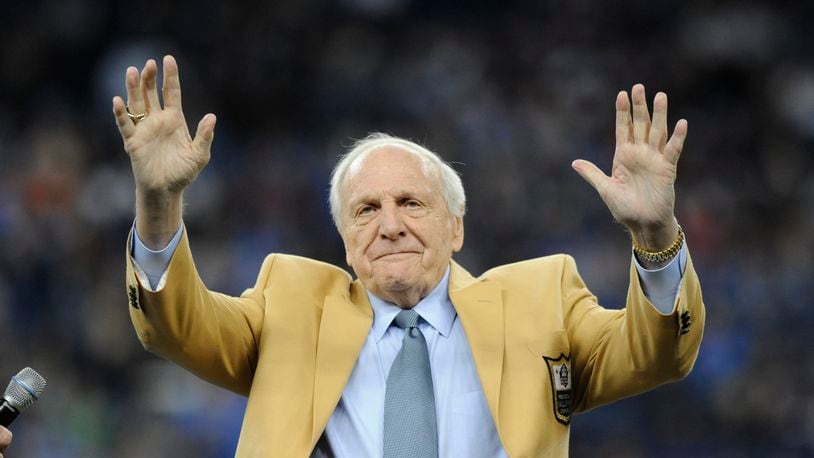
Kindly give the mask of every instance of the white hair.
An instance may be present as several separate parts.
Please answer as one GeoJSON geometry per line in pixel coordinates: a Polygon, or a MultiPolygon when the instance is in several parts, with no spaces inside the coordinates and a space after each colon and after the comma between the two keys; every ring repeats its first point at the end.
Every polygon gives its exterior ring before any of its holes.
{"type": "Polygon", "coordinates": [[[355,142],[348,153],[342,156],[336,165],[331,175],[329,197],[330,211],[335,225],[340,230],[343,221],[342,194],[343,184],[348,175],[358,171],[365,159],[372,151],[387,147],[394,147],[414,155],[421,160],[423,174],[429,178],[433,168],[438,174],[438,178],[441,182],[442,194],[447,204],[450,213],[455,217],[464,217],[466,198],[461,179],[457,172],[437,154],[414,142],[384,133],[374,133],[364,138],[355,142]]]}

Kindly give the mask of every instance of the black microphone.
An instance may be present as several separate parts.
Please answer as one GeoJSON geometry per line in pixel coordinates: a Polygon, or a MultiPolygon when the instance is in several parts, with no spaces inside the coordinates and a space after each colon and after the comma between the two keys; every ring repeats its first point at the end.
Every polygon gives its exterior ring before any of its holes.
{"type": "Polygon", "coordinates": [[[0,400],[0,424],[4,427],[8,427],[21,411],[29,407],[40,397],[46,386],[46,382],[44,378],[34,370],[27,366],[11,379],[4,395],[0,400]]]}

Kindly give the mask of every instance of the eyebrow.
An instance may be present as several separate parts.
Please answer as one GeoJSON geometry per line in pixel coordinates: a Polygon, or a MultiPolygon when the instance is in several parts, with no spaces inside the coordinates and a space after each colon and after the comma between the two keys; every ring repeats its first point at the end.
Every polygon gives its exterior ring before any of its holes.
{"type": "MultiPolygon", "coordinates": [[[[379,195],[372,193],[365,193],[349,199],[349,205],[351,209],[353,209],[364,203],[379,201],[380,199],[379,195]]],[[[400,201],[412,199],[418,200],[425,203],[427,199],[419,196],[417,192],[413,191],[403,191],[393,197],[396,201],[400,201]]]]}
{"type": "Polygon", "coordinates": [[[370,193],[365,193],[367,194],[362,194],[356,197],[349,199],[349,205],[352,209],[360,205],[360,204],[373,201],[377,199],[374,194],[370,193]]]}

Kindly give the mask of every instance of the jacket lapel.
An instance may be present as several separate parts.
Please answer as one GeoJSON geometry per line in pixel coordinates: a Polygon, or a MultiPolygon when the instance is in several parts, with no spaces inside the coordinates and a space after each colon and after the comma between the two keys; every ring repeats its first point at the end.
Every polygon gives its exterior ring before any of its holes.
{"type": "Polygon", "coordinates": [[[316,444],[337,404],[358,357],[364,342],[371,328],[373,316],[372,309],[364,289],[360,287],[352,288],[352,294],[350,298],[342,296],[328,296],[325,300],[320,324],[316,359],[314,389],[312,445],[316,444]]]}
{"type": "Polygon", "coordinates": [[[449,296],[462,322],[484,392],[496,426],[500,428],[498,418],[501,380],[503,368],[504,342],[504,320],[502,296],[502,289],[499,283],[488,281],[478,281],[453,260],[450,275],[449,296]]]}

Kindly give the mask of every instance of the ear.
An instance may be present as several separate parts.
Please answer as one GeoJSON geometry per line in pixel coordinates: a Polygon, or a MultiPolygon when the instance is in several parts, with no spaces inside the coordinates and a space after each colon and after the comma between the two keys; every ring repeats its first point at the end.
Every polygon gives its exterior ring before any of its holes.
{"type": "Polygon", "coordinates": [[[453,252],[459,252],[463,246],[464,236],[464,228],[463,217],[454,217],[453,224],[453,240],[452,244],[453,252]]]}
{"type": "Polygon", "coordinates": [[[349,252],[348,246],[345,240],[343,232],[340,229],[339,233],[341,238],[343,242],[343,246],[345,250],[346,264],[350,267],[352,268],[352,260],[350,250],[349,252]]]}
{"type": "Polygon", "coordinates": [[[346,246],[345,250],[346,256],[346,263],[349,267],[353,268],[352,261],[350,253],[346,246]]]}

